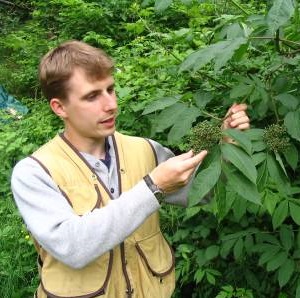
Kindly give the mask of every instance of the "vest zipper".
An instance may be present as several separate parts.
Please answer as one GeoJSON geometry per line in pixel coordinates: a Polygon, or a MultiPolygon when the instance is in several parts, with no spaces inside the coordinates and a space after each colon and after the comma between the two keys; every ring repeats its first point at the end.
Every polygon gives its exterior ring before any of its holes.
{"type": "Polygon", "coordinates": [[[125,258],[125,248],[124,243],[123,241],[120,245],[121,256],[122,268],[123,273],[125,278],[126,284],[127,289],[126,290],[127,297],[130,298],[132,297],[132,294],[134,290],[131,286],[129,277],[127,272],[126,267],[127,262],[125,258]]]}

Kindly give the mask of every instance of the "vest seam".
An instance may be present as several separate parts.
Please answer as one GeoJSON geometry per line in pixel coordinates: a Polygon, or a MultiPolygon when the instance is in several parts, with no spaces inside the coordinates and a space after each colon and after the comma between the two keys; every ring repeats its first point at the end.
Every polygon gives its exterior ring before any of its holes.
{"type": "Polygon", "coordinates": [[[144,141],[145,139],[150,146],[152,150],[154,155],[155,161],[156,166],[158,166],[158,157],[153,145],[149,140],[150,139],[144,138],[144,141]]]}

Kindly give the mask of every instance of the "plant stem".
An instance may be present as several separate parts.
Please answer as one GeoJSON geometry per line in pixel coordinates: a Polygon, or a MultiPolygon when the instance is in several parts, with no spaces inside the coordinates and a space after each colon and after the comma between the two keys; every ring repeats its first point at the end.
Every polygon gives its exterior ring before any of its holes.
{"type": "Polygon", "coordinates": [[[249,14],[243,7],[234,0],[230,0],[235,6],[241,10],[244,14],[248,16],[249,14]]]}

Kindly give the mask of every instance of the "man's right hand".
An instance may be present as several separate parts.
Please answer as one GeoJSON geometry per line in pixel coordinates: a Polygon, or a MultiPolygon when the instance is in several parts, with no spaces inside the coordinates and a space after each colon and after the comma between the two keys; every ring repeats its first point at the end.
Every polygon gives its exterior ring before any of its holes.
{"type": "Polygon", "coordinates": [[[193,154],[192,150],[182,154],[171,158],[164,162],[160,164],[149,174],[153,181],[163,192],[167,193],[171,193],[177,190],[187,184],[189,180],[197,166],[201,164],[202,160],[204,159],[207,154],[206,150],[202,151],[196,155],[193,154]]]}

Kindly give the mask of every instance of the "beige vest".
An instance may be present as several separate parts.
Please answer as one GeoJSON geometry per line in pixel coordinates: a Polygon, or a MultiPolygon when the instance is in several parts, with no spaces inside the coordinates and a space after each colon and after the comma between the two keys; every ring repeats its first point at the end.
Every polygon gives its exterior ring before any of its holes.
{"type": "MultiPolygon", "coordinates": [[[[170,298],[175,286],[174,261],[174,255],[171,248],[162,235],[159,225],[159,215],[157,211],[145,220],[143,224],[129,237],[122,243],[81,269],[73,269],[55,259],[40,246],[36,245],[39,256],[39,269],[41,282],[36,294],[37,298],[56,297],[75,297],[79,298],[104,297],[114,298],[129,297],[170,298]]],[[[76,213],[81,215],[96,208],[101,208],[108,204],[111,199],[110,193],[85,160],[81,158],[78,151],[62,136],[57,136],[34,153],[33,158],[39,161],[55,182],[76,213]]],[[[113,137],[114,148],[116,155],[119,178],[120,193],[131,188],[156,166],[156,156],[150,144],[145,139],[126,136],[116,132],[113,137]]]]}

